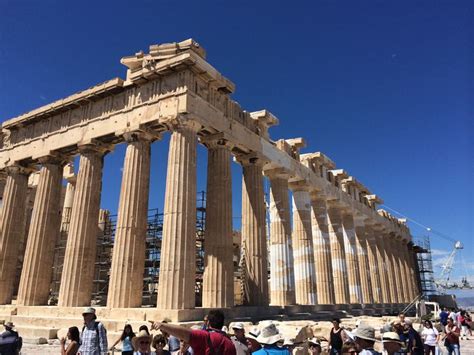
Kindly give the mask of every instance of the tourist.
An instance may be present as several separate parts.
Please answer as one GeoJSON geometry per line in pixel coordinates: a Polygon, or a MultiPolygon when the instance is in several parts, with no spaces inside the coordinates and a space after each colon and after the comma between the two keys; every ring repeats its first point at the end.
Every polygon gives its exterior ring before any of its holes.
{"type": "Polygon", "coordinates": [[[424,349],[423,342],[419,333],[414,329],[412,325],[412,321],[409,319],[405,319],[405,329],[408,335],[407,346],[407,352],[411,354],[412,355],[423,355],[424,353],[424,349]]]}
{"type": "Polygon", "coordinates": [[[196,355],[205,355],[212,347],[214,354],[236,355],[236,350],[234,345],[232,342],[221,330],[224,325],[224,315],[222,311],[218,310],[211,310],[208,314],[208,319],[209,325],[207,330],[190,329],[182,326],[159,322],[154,322],[152,328],[155,329],[164,330],[165,332],[189,343],[196,355]]]}
{"type": "Polygon", "coordinates": [[[282,347],[287,349],[288,350],[290,354],[292,354],[294,349],[295,349],[296,345],[294,341],[294,339],[286,338],[285,338],[283,342],[283,343],[282,347]]]}
{"type": "Polygon", "coordinates": [[[5,355],[14,355],[18,354],[18,353],[21,348],[21,338],[18,333],[14,330],[15,326],[12,322],[8,322],[4,324],[5,331],[0,335],[0,354],[5,355]]]}
{"type": "Polygon", "coordinates": [[[436,348],[440,337],[439,333],[435,327],[434,329],[432,322],[428,320],[427,319],[424,323],[424,328],[421,334],[424,344],[424,353],[425,355],[429,355],[431,353],[432,355],[436,355],[436,348]]]}
{"type": "Polygon", "coordinates": [[[339,355],[341,352],[342,346],[344,341],[343,340],[342,334],[344,331],[342,327],[340,327],[340,323],[341,323],[340,319],[336,318],[332,320],[332,322],[333,326],[330,331],[328,347],[330,355],[339,355]]]}
{"type": "Polygon", "coordinates": [[[257,351],[262,348],[261,347],[261,346],[257,340],[257,339],[260,334],[260,330],[256,327],[255,327],[250,331],[249,331],[247,335],[248,345],[250,353],[252,353],[257,351]]]}
{"type": "Polygon", "coordinates": [[[250,354],[249,346],[248,341],[245,335],[245,331],[244,326],[242,323],[238,322],[237,323],[233,323],[231,329],[233,330],[234,334],[230,339],[231,339],[236,349],[236,354],[239,355],[246,355],[250,354]]]}
{"type": "Polygon", "coordinates": [[[459,327],[455,324],[452,318],[448,318],[448,322],[446,327],[445,330],[444,344],[448,351],[449,355],[455,354],[453,355],[460,355],[460,346],[459,341],[460,331],[459,327]]]}
{"type": "Polygon", "coordinates": [[[449,316],[449,312],[448,312],[446,307],[443,307],[442,311],[439,313],[440,323],[442,324],[443,330],[444,332],[444,329],[447,324],[447,320],[449,316]]]}
{"type": "Polygon", "coordinates": [[[132,338],[135,337],[135,333],[134,333],[131,325],[130,324],[126,324],[121,335],[112,346],[110,349],[111,351],[114,350],[116,345],[120,342],[122,342],[122,351],[121,349],[122,354],[128,355],[132,355],[133,353],[132,338]]]}
{"type": "Polygon", "coordinates": [[[156,349],[155,350],[156,355],[170,355],[170,351],[163,349],[165,348],[167,344],[167,340],[163,334],[159,334],[154,336],[152,342],[152,347],[156,349]]]}
{"type": "MultiPolygon", "coordinates": [[[[169,334],[165,331],[162,328],[161,331],[162,335],[163,334],[167,341],[168,346],[168,350],[171,352],[178,351],[180,347],[180,340],[176,337],[169,334]]],[[[166,319],[161,322],[163,323],[168,323],[168,319],[166,319]]]]}
{"type": "Polygon", "coordinates": [[[465,336],[466,340],[469,340],[469,338],[468,338],[470,326],[469,327],[468,320],[469,316],[465,310],[463,310],[460,312],[459,321],[461,328],[461,340],[464,339],[465,336]]]}
{"type": "Polygon", "coordinates": [[[84,325],[82,330],[81,339],[81,344],[78,353],[82,355],[106,355],[108,350],[106,329],[102,323],[96,320],[97,318],[95,309],[91,307],[86,307],[82,314],[84,321],[84,325]]]}
{"type": "Polygon", "coordinates": [[[401,321],[398,321],[393,324],[393,331],[398,334],[400,340],[403,345],[402,346],[403,349],[406,350],[408,339],[408,331],[406,331],[406,328],[399,322],[401,321]]]}
{"type": "Polygon", "coordinates": [[[310,354],[314,354],[318,355],[322,353],[322,349],[320,341],[316,338],[314,337],[308,340],[308,353],[310,354]]]}
{"type": "Polygon", "coordinates": [[[139,334],[141,331],[146,331],[147,334],[150,335],[150,333],[149,329],[147,325],[141,325],[139,328],[139,332],[138,330],[139,334]]]}
{"type": "Polygon", "coordinates": [[[356,348],[359,353],[363,355],[381,355],[380,353],[374,350],[374,345],[376,340],[375,337],[375,330],[373,327],[366,325],[361,325],[355,330],[354,335],[356,348]]]}
{"type": "Polygon", "coordinates": [[[254,353],[256,355],[289,355],[289,350],[285,348],[281,348],[276,344],[283,340],[283,336],[279,332],[277,328],[274,323],[270,323],[261,330],[260,334],[257,338],[257,340],[262,347],[262,348],[254,353]]]}
{"type": "Polygon", "coordinates": [[[401,312],[400,314],[399,312],[398,319],[399,321],[404,327],[405,323],[406,317],[405,313],[401,312]]]}
{"type": "Polygon", "coordinates": [[[191,355],[193,354],[192,350],[190,346],[186,341],[182,340],[180,340],[180,346],[178,350],[171,353],[173,355],[191,355]]]}
{"type": "Polygon", "coordinates": [[[151,344],[152,336],[144,329],[142,329],[136,336],[132,338],[132,344],[135,351],[132,355],[156,355],[155,351],[151,351],[151,344]]]}
{"type": "Polygon", "coordinates": [[[400,355],[405,353],[406,352],[402,352],[402,348],[403,342],[399,340],[401,339],[397,333],[393,332],[385,332],[382,336],[383,350],[383,354],[386,355],[400,355]]]}
{"type": "Polygon", "coordinates": [[[355,342],[351,341],[348,341],[343,344],[341,351],[341,355],[354,355],[358,354],[358,351],[355,342]]]}
{"type": "Polygon", "coordinates": [[[73,355],[77,354],[80,344],[80,335],[79,330],[77,327],[73,326],[68,329],[67,338],[70,342],[66,348],[65,346],[66,342],[66,338],[64,337],[63,336],[60,340],[61,350],[61,355],[73,355]]]}

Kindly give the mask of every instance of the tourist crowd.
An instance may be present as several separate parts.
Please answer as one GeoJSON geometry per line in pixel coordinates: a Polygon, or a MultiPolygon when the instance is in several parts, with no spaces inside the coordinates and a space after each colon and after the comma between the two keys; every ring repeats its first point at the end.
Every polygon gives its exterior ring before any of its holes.
{"type": "MultiPolygon", "coordinates": [[[[68,329],[67,338],[61,338],[61,355],[102,355],[117,353],[128,355],[217,355],[221,354],[230,355],[289,355],[297,347],[310,354],[349,355],[380,355],[374,348],[376,342],[375,329],[359,320],[354,329],[342,327],[340,319],[333,319],[331,329],[327,338],[310,338],[299,344],[291,339],[285,339],[275,324],[270,322],[260,328],[255,327],[246,333],[243,322],[231,323],[230,329],[226,329],[223,311],[211,310],[205,318],[202,326],[186,327],[171,324],[166,321],[151,322],[149,330],[147,325],[142,325],[135,334],[130,324],[126,324],[120,337],[109,347],[107,341],[107,332],[104,325],[97,318],[95,308],[89,307],[83,311],[84,324],[82,328],[72,327],[68,329]],[[160,334],[152,336],[150,330],[159,330],[160,334]],[[121,343],[120,351],[115,347],[121,343]]],[[[381,339],[383,347],[383,354],[392,355],[408,354],[415,355],[461,354],[459,339],[472,337],[471,326],[471,318],[468,312],[443,309],[439,316],[439,323],[434,324],[428,320],[424,321],[422,329],[415,329],[411,320],[401,313],[396,321],[385,325],[381,330],[381,339]]],[[[23,342],[12,322],[4,323],[5,330],[0,336],[0,355],[18,355],[23,342]]]]}

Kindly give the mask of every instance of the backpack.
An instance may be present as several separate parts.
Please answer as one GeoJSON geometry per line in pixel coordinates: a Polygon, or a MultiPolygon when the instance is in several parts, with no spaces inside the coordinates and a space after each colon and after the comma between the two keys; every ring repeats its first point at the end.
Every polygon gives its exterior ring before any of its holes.
{"type": "Polygon", "coordinates": [[[22,337],[20,336],[18,336],[15,342],[17,352],[19,353],[21,351],[23,343],[22,337]]]}

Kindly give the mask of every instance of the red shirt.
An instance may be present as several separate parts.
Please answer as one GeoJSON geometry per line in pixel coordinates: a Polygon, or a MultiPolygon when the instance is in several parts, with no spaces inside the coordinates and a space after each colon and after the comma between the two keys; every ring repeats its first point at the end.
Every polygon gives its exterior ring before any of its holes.
{"type": "Polygon", "coordinates": [[[216,354],[231,355],[236,355],[236,350],[234,345],[232,341],[225,335],[218,331],[214,331],[211,329],[210,331],[200,330],[192,330],[191,333],[189,343],[195,355],[204,355],[211,354],[209,347],[209,338],[215,355],[216,354]]]}

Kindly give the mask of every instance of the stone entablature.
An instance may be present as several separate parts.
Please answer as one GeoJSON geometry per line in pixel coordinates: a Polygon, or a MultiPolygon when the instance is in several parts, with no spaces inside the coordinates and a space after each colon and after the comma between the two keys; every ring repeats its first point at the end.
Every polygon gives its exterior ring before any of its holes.
{"type": "MultiPolygon", "coordinates": [[[[256,304],[265,304],[269,293],[265,288],[266,262],[261,259],[266,252],[264,244],[253,243],[264,236],[264,209],[261,186],[262,174],[279,179],[274,187],[281,191],[288,188],[297,193],[293,204],[294,212],[301,213],[301,233],[297,235],[304,243],[301,250],[319,245],[331,233],[347,245],[342,249],[334,243],[340,263],[332,266],[340,272],[346,270],[345,257],[350,265],[356,264],[355,249],[365,250],[355,235],[371,240],[369,229],[361,231],[359,224],[364,223],[376,231],[378,241],[388,235],[406,245],[411,241],[410,233],[404,221],[398,220],[385,211],[375,209],[383,201],[358,181],[320,152],[300,154],[300,149],[306,145],[304,138],[272,140],[267,129],[280,121],[267,110],[248,112],[230,97],[236,86],[223,76],[206,61],[204,49],[191,39],[182,42],[150,46],[149,53],[140,52],[120,60],[127,68],[126,80],[116,78],[4,122],[1,127],[3,140],[0,151],[0,170],[10,170],[14,167],[28,168],[42,164],[43,158],[53,156],[64,162],[79,153],[90,171],[85,169],[81,193],[96,198],[100,195],[102,157],[117,144],[125,142],[130,146],[134,141],[126,137],[158,137],[167,130],[172,133],[171,146],[177,153],[171,156],[175,172],[169,170],[167,188],[167,207],[170,213],[183,212],[180,199],[173,195],[171,189],[182,192],[188,198],[192,198],[195,191],[195,168],[196,143],[208,144],[211,140],[226,148],[216,162],[223,167],[231,155],[243,166],[247,208],[245,237],[247,241],[246,246],[254,255],[247,260],[259,273],[252,276],[258,285],[253,296],[256,304]],[[313,210],[317,204],[318,211],[330,210],[334,227],[321,238],[310,231],[312,222],[317,220],[313,210]],[[173,177],[187,174],[186,186],[173,177]],[[345,234],[340,234],[335,225],[342,225],[345,234]],[[90,185],[92,177],[96,184],[90,185]]],[[[158,297],[162,308],[190,307],[193,302],[191,293],[183,294],[178,288],[173,291],[180,297],[176,298],[171,294],[158,297]]],[[[26,184],[18,174],[8,180],[11,211],[23,208],[12,193],[26,184]]],[[[129,164],[145,161],[150,147],[130,147],[129,164]]],[[[79,230],[88,215],[83,210],[88,204],[76,202],[73,209],[79,230]]],[[[182,243],[191,235],[192,223],[183,215],[173,222],[187,231],[182,243]]],[[[87,250],[88,244],[81,245],[81,235],[71,232],[78,242],[71,241],[70,251],[75,255],[75,250],[87,250]]],[[[349,286],[342,281],[338,289],[339,300],[349,299],[349,286]]],[[[314,289],[312,275],[320,271],[316,270],[305,276],[308,280],[304,287],[314,289]]],[[[383,240],[372,252],[384,257],[383,240]]],[[[130,181],[143,181],[148,184],[144,175],[128,177],[130,181]]],[[[126,218],[133,220],[138,211],[128,211],[126,218]]],[[[351,288],[358,288],[357,275],[353,275],[351,288]]],[[[174,269],[170,266],[169,273],[161,275],[172,280],[174,269]]],[[[185,207],[185,213],[192,214],[194,210],[192,204],[185,207]]],[[[314,262],[313,251],[303,263],[314,262]]],[[[351,290],[351,299],[361,294],[359,290],[351,290]]],[[[177,253],[184,252],[170,245],[170,250],[177,253]]],[[[176,231],[168,226],[169,234],[174,236],[176,231]]],[[[284,293],[292,291],[282,290],[282,297],[293,298],[284,293]]],[[[60,302],[70,304],[67,298],[60,298],[60,302]]],[[[84,294],[81,301],[71,303],[83,303],[88,295],[84,294]]],[[[321,255],[321,250],[316,249],[314,255],[321,255]]],[[[284,254],[285,260],[294,257],[284,254]]],[[[136,304],[135,298],[127,304],[136,304]]],[[[94,223],[87,221],[91,229],[94,223]]],[[[95,202],[94,210],[100,208],[95,202]]],[[[74,264],[69,272],[74,273],[74,264]]],[[[45,215],[39,221],[47,220],[45,215]]],[[[220,302],[228,302],[224,297],[220,302]]]]}

